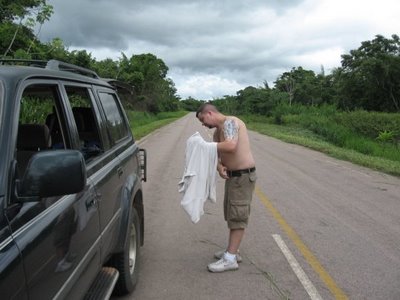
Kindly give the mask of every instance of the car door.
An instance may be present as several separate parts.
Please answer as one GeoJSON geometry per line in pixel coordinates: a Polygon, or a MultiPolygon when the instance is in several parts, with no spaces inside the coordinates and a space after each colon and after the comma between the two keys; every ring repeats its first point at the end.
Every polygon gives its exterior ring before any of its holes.
{"type": "MultiPolygon", "coordinates": [[[[26,278],[26,284],[29,294],[29,299],[69,299],[82,297],[99,269],[100,260],[99,217],[96,201],[96,195],[92,181],[88,179],[85,187],[80,193],[58,197],[42,198],[33,202],[20,202],[16,199],[12,199],[7,209],[10,230],[17,246],[21,252],[26,278]]],[[[39,151],[56,151],[60,149],[71,149],[75,147],[77,138],[72,115],[69,105],[63,101],[65,97],[60,82],[53,80],[31,80],[21,83],[15,102],[19,118],[15,125],[15,133],[18,137],[15,147],[15,160],[18,166],[16,171],[15,180],[22,177],[30,157],[39,151]],[[57,141],[56,132],[59,136],[57,141]]]]}
{"type": "MultiPolygon", "coordinates": [[[[108,184],[103,184],[100,179],[97,186],[100,192],[105,198],[99,203],[100,215],[100,224],[103,231],[103,241],[114,241],[117,236],[118,228],[119,223],[113,220],[119,220],[122,214],[121,207],[125,206],[120,202],[128,196],[121,193],[125,193],[123,187],[129,173],[124,166],[126,159],[123,165],[119,156],[126,148],[129,143],[133,144],[129,129],[121,112],[121,108],[117,97],[114,91],[110,89],[99,89],[97,93],[104,122],[103,124],[109,141],[109,152],[112,154],[113,160],[111,164],[112,172],[110,176],[112,179],[112,185],[108,184]]],[[[104,252],[109,252],[115,243],[103,243],[104,252]]],[[[132,156],[133,149],[130,154],[132,156]]]]}
{"type": "Polygon", "coordinates": [[[1,298],[8,299],[27,299],[28,295],[26,289],[26,285],[22,259],[20,252],[12,236],[7,219],[7,212],[9,177],[10,170],[15,165],[10,157],[9,146],[11,136],[11,127],[9,123],[10,108],[13,104],[8,101],[11,90],[4,85],[8,84],[0,77],[0,157],[2,158],[0,161],[0,292],[1,298]]]}
{"type": "Polygon", "coordinates": [[[122,205],[127,211],[122,217],[124,220],[131,211],[130,206],[134,206],[135,212],[140,223],[140,244],[143,245],[144,237],[144,227],[143,204],[141,196],[135,197],[142,194],[137,192],[141,189],[141,181],[145,180],[145,150],[139,149],[138,145],[134,140],[129,124],[128,120],[121,103],[116,94],[106,93],[99,93],[100,100],[108,118],[107,126],[112,146],[115,150],[119,163],[119,182],[121,191],[125,191],[120,200],[125,203],[122,205]]]}
{"type": "Polygon", "coordinates": [[[114,249],[117,237],[115,233],[120,222],[120,218],[121,214],[119,198],[120,198],[121,186],[120,178],[122,174],[119,161],[116,156],[116,152],[111,143],[107,129],[107,121],[96,99],[96,91],[87,86],[69,85],[65,85],[66,93],[70,101],[80,140],[79,143],[81,151],[83,152],[87,163],[88,177],[93,183],[95,188],[100,218],[100,230],[102,238],[102,261],[106,260],[108,256],[114,249]]]}
{"type": "MultiPolygon", "coordinates": [[[[0,216],[0,272],[1,276],[0,281],[0,292],[2,299],[28,299],[28,294],[27,294],[25,278],[21,256],[18,247],[13,239],[4,215],[0,216]]],[[[0,199],[0,203],[4,203],[4,198],[0,199]]]]}

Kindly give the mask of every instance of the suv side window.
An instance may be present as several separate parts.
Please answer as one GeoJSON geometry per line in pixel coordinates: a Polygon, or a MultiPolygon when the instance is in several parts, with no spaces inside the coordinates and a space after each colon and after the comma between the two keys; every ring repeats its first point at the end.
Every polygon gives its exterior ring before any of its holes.
{"type": "Polygon", "coordinates": [[[97,119],[91,96],[92,94],[88,88],[79,86],[65,86],[65,88],[72,110],[78,133],[80,142],[79,148],[87,161],[101,154],[108,145],[103,145],[103,142],[101,138],[99,127],[99,123],[97,119]]]}
{"type": "MultiPolygon", "coordinates": [[[[65,126],[65,118],[62,112],[60,91],[56,83],[52,84],[33,83],[25,87],[20,98],[20,108],[18,124],[17,140],[15,152],[15,158],[17,162],[17,178],[22,178],[28,166],[29,160],[37,153],[43,151],[54,151],[71,148],[70,139],[65,126]]],[[[15,231],[21,226],[27,223],[57,202],[61,197],[54,197],[43,198],[39,201],[20,204],[13,204],[13,209],[9,209],[9,216],[11,228],[15,231]]]]}
{"type": "Polygon", "coordinates": [[[106,125],[112,141],[111,141],[114,145],[124,138],[128,136],[129,131],[128,130],[127,125],[121,112],[121,109],[119,105],[116,97],[114,94],[103,92],[99,92],[99,98],[102,106],[105,113],[106,119],[106,125]]]}
{"type": "Polygon", "coordinates": [[[63,132],[60,121],[61,116],[59,102],[59,93],[56,85],[48,85],[36,84],[27,87],[22,94],[18,127],[18,131],[16,155],[18,164],[19,176],[23,175],[30,158],[38,151],[48,150],[65,149],[67,142],[66,136],[63,132]]]}

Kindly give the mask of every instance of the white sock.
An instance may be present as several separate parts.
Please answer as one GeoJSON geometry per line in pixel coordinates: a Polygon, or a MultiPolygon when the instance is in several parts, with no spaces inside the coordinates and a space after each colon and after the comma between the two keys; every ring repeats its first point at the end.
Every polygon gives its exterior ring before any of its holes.
{"type": "Polygon", "coordinates": [[[236,260],[236,254],[232,254],[227,251],[224,254],[224,259],[230,262],[235,262],[236,260]]]}

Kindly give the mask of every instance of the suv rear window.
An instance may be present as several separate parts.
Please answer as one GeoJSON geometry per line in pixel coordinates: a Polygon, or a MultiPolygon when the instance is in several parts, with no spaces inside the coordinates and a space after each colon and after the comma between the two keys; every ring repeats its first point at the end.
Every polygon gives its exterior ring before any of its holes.
{"type": "Polygon", "coordinates": [[[110,93],[100,92],[99,94],[99,98],[106,116],[107,122],[107,127],[112,139],[115,144],[122,139],[128,136],[128,129],[125,122],[121,112],[120,107],[117,102],[115,95],[110,93]]]}

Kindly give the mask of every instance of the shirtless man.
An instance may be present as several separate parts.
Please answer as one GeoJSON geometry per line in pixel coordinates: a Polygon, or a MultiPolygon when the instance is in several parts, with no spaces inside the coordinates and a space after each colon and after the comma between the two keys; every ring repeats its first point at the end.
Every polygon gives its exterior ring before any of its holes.
{"type": "Polygon", "coordinates": [[[215,253],[215,257],[219,259],[218,261],[208,265],[208,270],[212,272],[220,272],[238,269],[238,264],[241,260],[238,250],[248,223],[248,219],[250,214],[250,207],[256,179],[255,166],[255,162],[251,152],[250,147],[247,129],[243,121],[236,117],[232,116],[226,116],[219,112],[215,106],[209,103],[205,103],[199,107],[195,115],[201,123],[209,128],[216,128],[213,139],[217,143],[217,147],[219,160],[217,169],[221,177],[226,179],[225,185],[224,206],[224,216],[229,228],[229,239],[228,246],[225,250],[215,253]]]}

